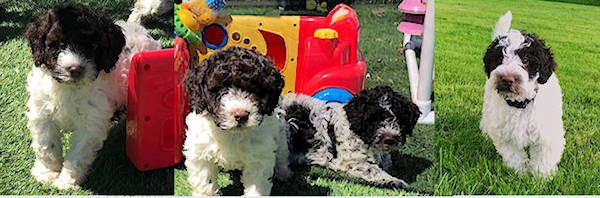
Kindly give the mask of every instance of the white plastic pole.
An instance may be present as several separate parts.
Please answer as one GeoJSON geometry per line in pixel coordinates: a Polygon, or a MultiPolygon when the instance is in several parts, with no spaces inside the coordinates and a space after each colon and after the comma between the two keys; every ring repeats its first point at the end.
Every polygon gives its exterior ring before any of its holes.
{"type": "MultiPolygon", "coordinates": [[[[407,69],[410,88],[411,100],[416,102],[417,98],[417,93],[419,74],[418,65],[416,56],[416,52],[414,50],[414,44],[413,47],[409,48],[405,48],[404,53],[406,60],[407,69]]],[[[404,47],[408,46],[406,44],[411,41],[411,39],[412,35],[406,34],[404,36],[404,47]]]]}
{"type": "Polygon", "coordinates": [[[433,85],[434,56],[434,29],[434,19],[435,13],[434,4],[434,0],[427,0],[427,6],[424,24],[423,41],[421,51],[421,59],[419,72],[420,72],[418,80],[418,90],[416,103],[419,107],[422,113],[419,123],[434,124],[434,114],[431,110],[431,96],[433,85]]]}

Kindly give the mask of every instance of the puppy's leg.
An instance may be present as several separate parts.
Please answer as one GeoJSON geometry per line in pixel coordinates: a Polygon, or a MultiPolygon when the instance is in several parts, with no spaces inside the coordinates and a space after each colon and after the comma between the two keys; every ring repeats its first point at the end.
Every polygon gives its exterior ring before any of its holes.
{"type": "Polygon", "coordinates": [[[278,179],[283,180],[289,178],[291,175],[291,171],[289,168],[289,152],[286,131],[282,127],[280,133],[276,135],[276,139],[277,147],[276,156],[275,175],[278,179]]]}
{"type": "Polygon", "coordinates": [[[213,196],[217,195],[218,190],[218,186],[217,181],[219,171],[218,166],[214,163],[208,160],[196,159],[192,158],[188,158],[185,162],[186,168],[188,172],[188,181],[193,189],[192,196],[213,196]]]}
{"type": "Polygon", "coordinates": [[[363,161],[363,162],[348,165],[349,168],[347,172],[350,176],[361,178],[367,181],[372,182],[382,187],[389,188],[396,190],[405,189],[409,185],[404,181],[394,177],[390,175],[378,166],[378,165],[363,161]]]}
{"type": "Polygon", "coordinates": [[[523,147],[509,142],[501,141],[493,141],[498,153],[502,156],[504,164],[509,167],[514,169],[517,172],[524,172],[528,170],[527,166],[528,160],[527,155],[523,147]]]}
{"type": "Polygon", "coordinates": [[[244,196],[263,196],[270,195],[271,190],[272,186],[272,179],[275,162],[274,157],[270,159],[264,159],[260,163],[256,162],[246,164],[243,170],[241,179],[244,186],[244,196]]]}
{"type": "Polygon", "coordinates": [[[390,156],[389,152],[383,152],[380,157],[379,162],[380,165],[383,170],[388,171],[391,167],[393,164],[391,158],[391,154],[390,156]]]}
{"type": "Polygon", "coordinates": [[[531,155],[530,165],[532,172],[536,175],[543,177],[549,177],[553,176],[556,171],[558,162],[559,163],[564,149],[565,141],[564,137],[561,136],[554,139],[548,140],[543,138],[542,141],[535,144],[530,148],[530,157],[531,155]]]}
{"type": "Polygon", "coordinates": [[[95,121],[80,127],[73,132],[70,142],[69,150],[67,153],[63,168],[57,180],[55,180],[53,184],[60,189],[77,189],[84,179],[90,166],[95,160],[97,151],[101,149],[104,141],[106,139],[108,127],[110,125],[109,118],[99,123],[95,121]]]}
{"type": "Polygon", "coordinates": [[[128,22],[140,23],[141,22],[141,18],[143,17],[151,14],[151,10],[150,5],[147,5],[150,3],[149,0],[137,0],[135,4],[131,14],[129,15],[128,22]]]}
{"type": "Polygon", "coordinates": [[[36,116],[29,116],[29,120],[27,126],[29,128],[32,138],[31,148],[33,148],[35,155],[35,160],[33,168],[31,169],[31,173],[36,179],[38,181],[42,183],[52,183],[59,175],[63,163],[62,146],[61,140],[62,136],[53,122],[36,116]]]}

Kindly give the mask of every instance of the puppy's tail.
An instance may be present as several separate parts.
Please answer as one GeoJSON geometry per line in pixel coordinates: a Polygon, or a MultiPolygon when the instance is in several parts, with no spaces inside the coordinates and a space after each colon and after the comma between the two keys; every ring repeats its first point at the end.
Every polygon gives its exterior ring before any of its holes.
{"type": "Polygon", "coordinates": [[[495,28],[492,35],[492,40],[494,40],[499,37],[508,35],[508,33],[510,29],[512,17],[512,15],[511,11],[507,11],[503,16],[501,16],[496,24],[495,28]]]}
{"type": "Polygon", "coordinates": [[[126,40],[126,44],[124,49],[128,50],[124,53],[128,53],[129,59],[137,52],[148,51],[152,51],[161,49],[161,43],[151,37],[148,32],[143,26],[138,23],[121,21],[117,21],[116,24],[120,26],[124,35],[126,40]]]}

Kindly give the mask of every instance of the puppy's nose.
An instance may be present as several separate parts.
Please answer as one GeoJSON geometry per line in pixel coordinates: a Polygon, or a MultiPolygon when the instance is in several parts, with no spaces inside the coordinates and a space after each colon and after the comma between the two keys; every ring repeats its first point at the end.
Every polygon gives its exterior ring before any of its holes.
{"type": "Polygon", "coordinates": [[[70,72],[71,77],[76,78],[78,78],[82,75],[82,71],[81,67],[77,66],[72,66],[68,68],[69,74],[70,72]]]}
{"type": "Polygon", "coordinates": [[[393,138],[389,139],[385,139],[383,143],[389,145],[395,145],[399,142],[395,139],[393,138]]]}
{"type": "Polygon", "coordinates": [[[249,113],[246,111],[235,111],[233,115],[235,119],[238,124],[239,125],[241,125],[248,121],[249,113]]]}
{"type": "Polygon", "coordinates": [[[387,132],[382,135],[381,143],[382,142],[383,144],[390,145],[396,145],[398,142],[393,134],[392,134],[388,132],[387,132]]]}
{"type": "Polygon", "coordinates": [[[515,83],[515,79],[516,80],[514,75],[510,75],[509,73],[509,75],[505,75],[501,76],[501,80],[507,85],[511,85],[515,83]]]}

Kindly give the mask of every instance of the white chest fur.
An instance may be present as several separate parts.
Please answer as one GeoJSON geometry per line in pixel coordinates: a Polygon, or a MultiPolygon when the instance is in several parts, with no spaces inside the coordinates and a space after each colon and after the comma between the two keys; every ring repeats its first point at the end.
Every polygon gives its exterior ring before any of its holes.
{"type": "Polygon", "coordinates": [[[186,122],[188,129],[186,133],[187,137],[184,147],[186,157],[191,158],[207,158],[222,167],[229,170],[234,169],[242,169],[243,164],[257,159],[272,158],[276,158],[273,154],[277,148],[277,137],[282,130],[281,122],[273,116],[265,116],[262,123],[256,127],[230,130],[223,130],[216,126],[212,117],[205,112],[200,114],[190,113],[186,118],[186,122]]]}

